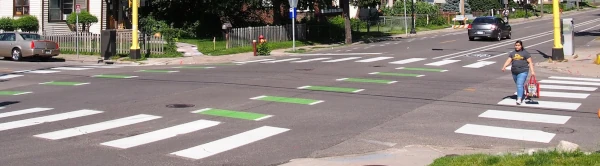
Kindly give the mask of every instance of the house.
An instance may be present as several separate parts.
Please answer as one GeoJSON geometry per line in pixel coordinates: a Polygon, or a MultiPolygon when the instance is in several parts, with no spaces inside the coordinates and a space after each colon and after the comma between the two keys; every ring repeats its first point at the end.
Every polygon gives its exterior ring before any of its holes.
{"type": "Polygon", "coordinates": [[[39,21],[39,29],[38,33],[47,34],[56,34],[72,32],[66,22],[68,16],[75,13],[75,9],[76,5],[80,5],[81,10],[86,10],[98,18],[98,22],[92,25],[89,30],[89,33],[100,34],[101,30],[106,29],[108,20],[116,21],[115,17],[111,17],[110,15],[116,15],[110,12],[107,12],[107,3],[118,0],[0,0],[0,17],[10,17],[16,19],[25,15],[31,15],[36,17],[39,21]]]}

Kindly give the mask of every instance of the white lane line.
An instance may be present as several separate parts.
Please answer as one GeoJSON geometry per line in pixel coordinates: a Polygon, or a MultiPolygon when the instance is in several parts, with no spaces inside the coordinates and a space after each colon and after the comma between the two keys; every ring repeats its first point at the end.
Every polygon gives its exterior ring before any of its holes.
{"type": "Polygon", "coordinates": [[[356,61],[357,62],[371,62],[383,60],[388,59],[394,58],[392,57],[376,57],[374,58],[367,59],[356,61]]]}
{"type": "Polygon", "coordinates": [[[588,78],[584,78],[570,77],[566,77],[554,76],[550,76],[549,79],[557,79],[572,80],[585,81],[600,82],[600,79],[588,78]]]}
{"type": "Polygon", "coordinates": [[[4,109],[6,107],[0,107],[0,109],[4,109]]]}
{"type": "Polygon", "coordinates": [[[595,91],[599,88],[592,87],[588,87],[574,86],[565,86],[555,85],[541,84],[540,87],[540,89],[551,89],[566,90],[570,90],[587,91],[595,91]]]}
{"type": "Polygon", "coordinates": [[[325,58],[317,58],[304,60],[298,61],[294,61],[290,63],[301,63],[315,61],[329,59],[331,58],[327,57],[325,58]]]}
{"type": "Polygon", "coordinates": [[[562,124],[564,124],[572,117],[570,116],[551,115],[545,114],[528,113],[508,111],[496,110],[487,110],[487,111],[479,115],[479,117],[492,118],[497,119],[510,120],[541,123],[562,124]]]}
{"type": "Polygon", "coordinates": [[[379,55],[383,53],[321,53],[319,54],[304,54],[288,55],[291,56],[317,56],[321,55],[325,56],[334,55],[379,55]]]}
{"type": "MultiPolygon", "coordinates": [[[[560,109],[571,110],[575,110],[582,104],[580,103],[560,102],[535,100],[534,99],[535,103],[526,103],[530,101],[525,100],[522,105],[517,105],[520,107],[528,107],[541,108],[560,109]]],[[[505,99],[496,104],[503,105],[512,105],[517,106],[516,104],[516,100],[514,99],[505,99]]]]}
{"type": "Polygon", "coordinates": [[[315,101],[315,102],[308,104],[310,105],[314,105],[324,102],[323,100],[318,100],[320,101],[315,101]]]}
{"type": "Polygon", "coordinates": [[[96,132],[115,128],[134,124],[161,118],[160,116],[156,116],[143,114],[112,120],[98,123],[72,128],[42,134],[34,135],[36,137],[49,139],[54,140],[62,139],[92,133],[96,132]]]}
{"type": "Polygon", "coordinates": [[[47,74],[60,72],[61,71],[49,70],[24,70],[22,71],[16,71],[16,73],[27,73],[42,74],[47,74]]]}
{"type": "Polygon", "coordinates": [[[443,60],[439,61],[427,64],[425,65],[434,66],[440,66],[448,64],[453,63],[460,61],[461,60],[443,60]]]}
{"type": "Polygon", "coordinates": [[[223,152],[258,141],[287,131],[290,129],[274,127],[267,126],[263,126],[258,128],[241,133],[221,139],[211,142],[190,148],[175,152],[171,153],[173,155],[194,159],[200,159],[214,155],[223,152]]]}
{"type": "Polygon", "coordinates": [[[464,66],[462,67],[469,68],[479,68],[489,65],[496,63],[495,61],[481,61],[479,62],[478,62],[464,66]]]}
{"type": "Polygon", "coordinates": [[[80,117],[102,113],[102,111],[88,110],[80,110],[78,111],[68,112],[64,113],[46,116],[22,120],[3,123],[0,123],[0,131],[8,130],[18,128],[30,126],[37,125],[45,123],[52,122],[69,119],[80,117]]]}
{"type": "MultiPolygon", "coordinates": [[[[31,113],[46,111],[54,109],[52,108],[29,108],[31,109],[27,109],[15,111],[10,112],[0,113],[0,118],[3,118],[13,116],[21,115],[31,113]]],[[[0,108],[1,110],[3,107],[0,108]]]]}
{"type": "Polygon", "coordinates": [[[84,68],[78,67],[80,68],[76,67],[55,67],[57,68],[52,68],[50,69],[59,70],[72,70],[74,71],[87,70],[92,68],[84,68]]]}
{"type": "Polygon", "coordinates": [[[235,63],[241,64],[246,63],[261,62],[265,61],[276,60],[274,59],[260,59],[258,60],[247,61],[237,62],[232,62],[235,63]]]}
{"type": "Polygon", "coordinates": [[[325,62],[337,62],[346,61],[356,59],[362,58],[360,57],[348,57],[346,58],[337,59],[326,61],[322,61],[325,62]]]}
{"type": "Polygon", "coordinates": [[[103,66],[97,65],[99,66],[90,65],[92,66],[81,66],[79,67],[94,68],[100,68],[109,69],[122,68],[122,66],[103,66]]]}
{"type": "Polygon", "coordinates": [[[100,144],[103,145],[123,149],[125,149],[141,145],[158,141],[174,137],[180,135],[189,133],[211,127],[218,125],[221,122],[206,120],[198,120],[196,121],[190,122],[170,127],[138,135],[120,139],[102,143],[100,144]]]}
{"type": "Polygon", "coordinates": [[[260,62],[263,63],[276,63],[280,62],[291,61],[300,59],[302,58],[288,58],[290,59],[285,59],[272,61],[260,62]]]}
{"type": "Polygon", "coordinates": [[[514,128],[509,128],[490,126],[470,124],[466,124],[460,128],[455,131],[455,133],[467,134],[472,135],[492,137],[509,139],[527,141],[537,142],[548,143],[552,140],[555,135],[554,133],[550,133],[537,130],[518,129],[514,128]]]}
{"type": "Polygon", "coordinates": [[[404,64],[420,61],[427,59],[425,58],[409,58],[411,59],[406,59],[398,61],[390,62],[390,64],[404,64]]]}
{"type": "Polygon", "coordinates": [[[0,79],[10,79],[24,76],[22,75],[8,74],[9,75],[4,75],[0,76],[0,79]]]}
{"type": "Polygon", "coordinates": [[[335,80],[340,81],[341,81],[349,79],[347,78],[342,78],[338,79],[335,80]]]}
{"type": "Polygon", "coordinates": [[[585,85],[596,86],[600,86],[600,83],[590,82],[573,81],[569,81],[555,80],[541,80],[540,83],[547,83],[562,84],[579,85],[585,85]]]}
{"type": "MultiPolygon", "coordinates": [[[[540,94],[541,97],[552,97],[569,98],[584,99],[588,97],[591,94],[579,93],[575,93],[559,92],[545,91],[541,91],[540,94]]],[[[516,95],[516,91],[514,94],[516,95]]]]}

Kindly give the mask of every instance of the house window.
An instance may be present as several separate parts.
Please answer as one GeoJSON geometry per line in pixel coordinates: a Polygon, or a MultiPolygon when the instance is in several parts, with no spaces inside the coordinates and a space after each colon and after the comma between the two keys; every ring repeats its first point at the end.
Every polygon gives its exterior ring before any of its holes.
{"type": "Polygon", "coordinates": [[[65,21],[72,12],[73,14],[74,9],[74,5],[73,0],[49,0],[49,9],[48,11],[49,21],[65,21]]]}
{"type": "Polygon", "coordinates": [[[30,15],[29,14],[29,0],[14,0],[14,16],[30,15]]]}

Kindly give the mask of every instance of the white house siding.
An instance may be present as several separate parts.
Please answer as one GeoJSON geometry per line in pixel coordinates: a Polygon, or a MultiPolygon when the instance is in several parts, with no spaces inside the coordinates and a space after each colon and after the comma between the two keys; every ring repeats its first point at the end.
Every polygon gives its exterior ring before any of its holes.
{"type": "Polygon", "coordinates": [[[101,25],[102,19],[102,9],[103,5],[102,4],[102,0],[90,0],[89,3],[90,8],[89,10],[90,14],[97,17],[98,18],[98,22],[91,25],[89,33],[90,32],[96,34],[100,34],[102,27],[102,23],[101,25]]]}
{"type": "Polygon", "coordinates": [[[38,32],[41,32],[43,28],[42,19],[43,18],[42,11],[42,0],[31,0],[29,1],[30,5],[29,10],[29,14],[36,17],[38,21],[38,28],[39,26],[38,32]]]}
{"type": "Polygon", "coordinates": [[[3,4],[1,5],[0,6],[0,18],[3,17],[13,17],[13,8],[12,10],[13,4],[13,0],[0,0],[0,4],[3,4]]]}

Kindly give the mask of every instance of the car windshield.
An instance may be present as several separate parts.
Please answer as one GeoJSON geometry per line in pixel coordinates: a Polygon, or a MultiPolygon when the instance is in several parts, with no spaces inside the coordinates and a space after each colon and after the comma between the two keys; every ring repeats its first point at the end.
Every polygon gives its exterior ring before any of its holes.
{"type": "Polygon", "coordinates": [[[494,19],[486,18],[477,18],[472,22],[475,23],[495,23],[495,20],[494,19]]]}
{"type": "Polygon", "coordinates": [[[40,40],[41,36],[37,34],[20,34],[21,37],[25,40],[40,40]]]}

